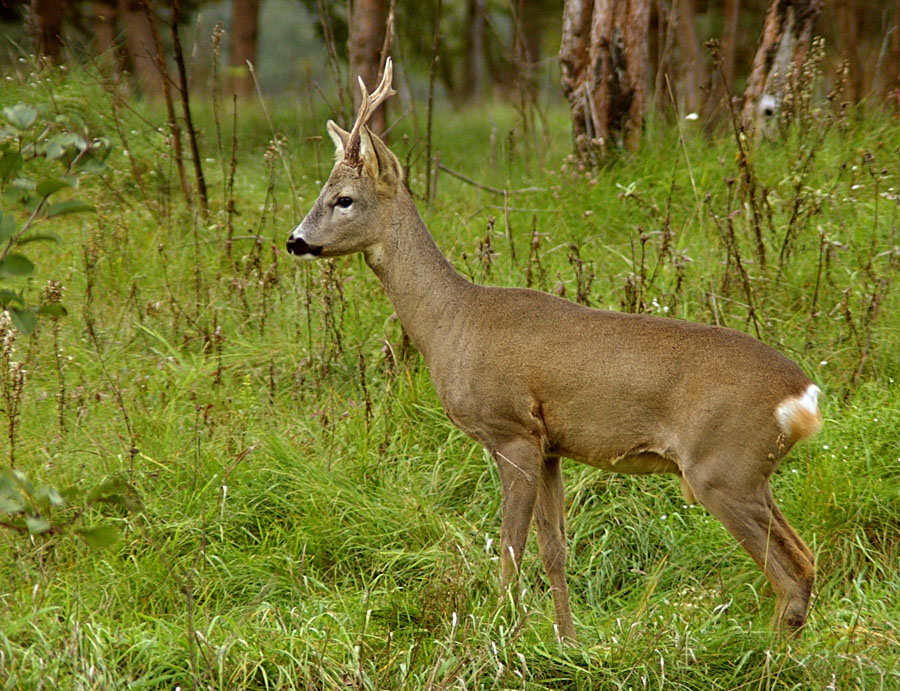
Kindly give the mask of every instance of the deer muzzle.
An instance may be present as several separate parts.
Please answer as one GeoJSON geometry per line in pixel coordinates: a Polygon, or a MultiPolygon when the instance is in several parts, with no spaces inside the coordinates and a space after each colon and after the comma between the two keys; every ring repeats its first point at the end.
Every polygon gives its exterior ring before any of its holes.
{"type": "Polygon", "coordinates": [[[313,260],[319,257],[322,251],[322,247],[309,244],[294,231],[288,239],[286,244],[288,252],[307,260],[313,260]]]}

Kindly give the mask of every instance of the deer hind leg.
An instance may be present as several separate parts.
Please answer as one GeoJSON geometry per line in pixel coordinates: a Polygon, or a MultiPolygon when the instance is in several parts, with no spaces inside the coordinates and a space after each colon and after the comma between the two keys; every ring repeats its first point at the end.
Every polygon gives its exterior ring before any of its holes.
{"type": "MultiPolygon", "coordinates": [[[[700,473],[686,473],[686,478],[694,495],[712,514],[718,518],[766,574],[778,596],[774,621],[777,626],[788,629],[799,629],[805,622],[815,574],[813,555],[775,505],[767,477],[757,477],[751,480],[742,480],[739,473],[723,474],[714,478],[700,473]]],[[[733,468],[733,463],[721,466],[733,468]]]]}
{"type": "Polygon", "coordinates": [[[543,459],[541,451],[526,439],[515,439],[493,447],[491,452],[497,463],[501,480],[502,496],[501,544],[502,584],[504,591],[511,589],[514,600],[518,601],[518,584],[519,570],[534,510],[543,459]]]}
{"type": "Polygon", "coordinates": [[[565,570],[566,552],[564,488],[562,478],[560,458],[551,456],[542,464],[534,516],[536,525],[541,558],[551,586],[558,637],[562,640],[575,641],[575,633],[568,593],[565,570]]]}

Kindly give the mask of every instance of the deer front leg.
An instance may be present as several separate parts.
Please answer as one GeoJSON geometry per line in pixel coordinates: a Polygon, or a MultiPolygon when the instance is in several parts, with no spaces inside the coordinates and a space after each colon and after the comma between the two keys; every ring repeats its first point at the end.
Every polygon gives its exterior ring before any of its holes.
{"type": "Polygon", "coordinates": [[[501,480],[502,500],[501,543],[502,585],[504,592],[511,590],[515,602],[518,602],[518,577],[528,533],[534,510],[543,459],[540,450],[528,440],[515,439],[492,448],[491,452],[497,463],[501,480]]]}
{"type": "Polygon", "coordinates": [[[566,550],[564,488],[562,479],[560,458],[551,456],[542,466],[535,510],[535,520],[541,557],[549,580],[553,599],[557,633],[560,640],[574,642],[576,638],[569,599],[565,572],[566,550]]]}

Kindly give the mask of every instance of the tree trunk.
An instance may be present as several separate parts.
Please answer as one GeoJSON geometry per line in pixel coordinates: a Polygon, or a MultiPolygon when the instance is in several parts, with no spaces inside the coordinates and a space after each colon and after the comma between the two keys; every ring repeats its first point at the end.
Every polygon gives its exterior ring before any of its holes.
{"type": "MultiPolygon", "coordinates": [[[[149,21],[143,7],[141,0],[119,0],[118,13],[125,29],[126,47],[131,66],[141,93],[148,98],[157,98],[163,95],[163,79],[158,66],[156,49],[149,21]]],[[[154,6],[148,1],[151,11],[154,6]]]]}
{"type": "Polygon", "coordinates": [[[575,142],[576,154],[582,157],[585,152],[586,139],[592,139],[597,136],[590,104],[588,98],[589,62],[590,29],[593,6],[591,0],[566,0],[563,15],[560,55],[561,83],[563,92],[570,104],[573,138],[575,142]]]}
{"type": "Polygon", "coordinates": [[[572,115],[576,154],[583,159],[595,159],[596,150],[604,151],[612,145],[634,148],[639,144],[643,120],[648,63],[649,0],[565,0],[562,37],[560,52],[562,88],[569,101],[572,115]]]}
{"type": "Polygon", "coordinates": [[[740,0],[725,0],[723,11],[723,27],[721,39],[722,55],[722,69],[726,82],[726,86],[730,91],[734,86],[738,22],[740,11],[740,0]]]}
{"type": "Polygon", "coordinates": [[[96,0],[93,4],[94,14],[94,42],[95,52],[98,57],[101,68],[105,74],[110,74],[116,78],[120,75],[119,60],[116,49],[115,34],[116,7],[114,0],[96,0]]]}
{"type": "Polygon", "coordinates": [[[681,79],[683,92],[682,109],[689,113],[698,111],[702,102],[702,96],[701,89],[707,85],[708,74],[703,54],[700,47],[695,26],[695,0],[678,0],[678,10],[677,31],[679,43],[681,72],[681,79]]]}
{"type": "Polygon", "coordinates": [[[540,4],[534,0],[518,0],[518,6],[517,10],[520,36],[521,58],[526,65],[529,73],[533,73],[541,58],[541,45],[544,32],[542,8],[540,4]]]}
{"type": "Polygon", "coordinates": [[[240,97],[250,96],[254,90],[253,80],[247,65],[248,61],[255,66],[257,55],[259,16],[260,0],[233,0],[232,5],[231,28],[231,37],[229,55],[229,66],[231,67],[233,92],[240,97]]]}
{"type": "Polygon", "coordinates": [[[57,63],[62,47],[61,33],[64,14],[64,2],[60,0],[34,0],[31,8],[33,27],[32,25],[35,54],[49,59],[57,63]]]}
{"type": "Polygon", "coordinates": [[[466,27],[466,43],[464,61],[465,78],[462,88],[462,96],[467,101],[480,98],[483,94],[485,58],[484,54],[485,0],[467,0],[466,27]]]}
{"type": "Polygon", "coordinates": [[[785,93],[790,87],[790,80],[798,71],[809,46],[813,26],[821,8],[822,0],[772,0],[766,15],[761,43],[757,51],[744,95],[742,121],[745,129],[752,130],[769,121],[779,113],[785,93]]]}
{"type": "Polygon", "coordinates": [[[900,0],[894,0],[893,18],[886,30],[890,33],[885,36],[883,52],[885,55],[883,59],[879,56],[879,67],[876,71],[876,87],[882,103],[888,103],[895,108],[900,108],[900,0]]]}
{"type": "Polygon", "coordinates": [[[713,72],[709,96],[705,106],[705,119],[708,125],[718,120],[723,113],[730,114],[729,102],[733,95],[735,74],[737,34],[740,5],[740,0],[724,0],[723,13],[723,24],[720,39],[720,66],[713,72]]]}
{"type": "Polygon", "coordinates": [[[654,77],[653,90],[653,106],[661,114],[667,110],[666,105],[669,101],[666,86],[666,78],[671,75],[673,79],[678,75],[674,62],[673,47],[676,41],[677,7],[677,1],[673,6],[666,0],[653,0],[651,8],[648,49],[649,55],[649,64],[653,66],[654,77]]]}
{"type": "Polygon", "coordinates": [[[845,99],[855,104],[860,101],[863,95],[863,67],[859,49],[859,37],[858,14],[860,10],[852,0],[840,0],[836,5],[835,10],[837,22],[838,48],[842,61],[847,65],[847,82],[845,86],[845,99]]]}
{"type": "Polygon", "coordinates": [[[542,30],[540,8],[535,0],[518,0],[510,6],[514,9],[514,35],[513,54],[514,84],[520,112],[524,134],[528,135],[532,130],[533,110],[529,107],[537,103],[537,92],[536,71],[540,58],[542,30]]]}
{"type": "Polygon", "coordinates": [[[97,0],[93,3],[94,11],[94,38],[97,55],[107,55],[114,51],[115,47],[115,27],[116,11],[115,2],[110,0],[97,0]]]}
{"type": "MultiPolygon", "coordinates": [[[[389,4],[386,0],[356,0],[353,6],[348,45],[351,86],[354,96],[355,109],[359,107],[361,99],[356,77],[360,76],[370,92],[377,86],[380,68],[381,49],[384,43],[389,4]]],[[[369,121],[369,128],[378,135],[386,130],[386,112],[383,104],[375,112],[369,121]]]]}

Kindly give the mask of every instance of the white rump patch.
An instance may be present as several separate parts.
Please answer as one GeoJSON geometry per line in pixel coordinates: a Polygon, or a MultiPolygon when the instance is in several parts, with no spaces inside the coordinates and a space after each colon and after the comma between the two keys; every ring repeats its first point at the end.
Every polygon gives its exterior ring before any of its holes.
{"type": "Polygon", "coordinates": [[[818,405],[818,397],[821,391],[815,384],[810,384],[803,394],[785,399],[778,406],[775,411],[776,418],[783,432],[789,437],[804,437],[815,433],[821,424],[821,416],[818,405]]]}

